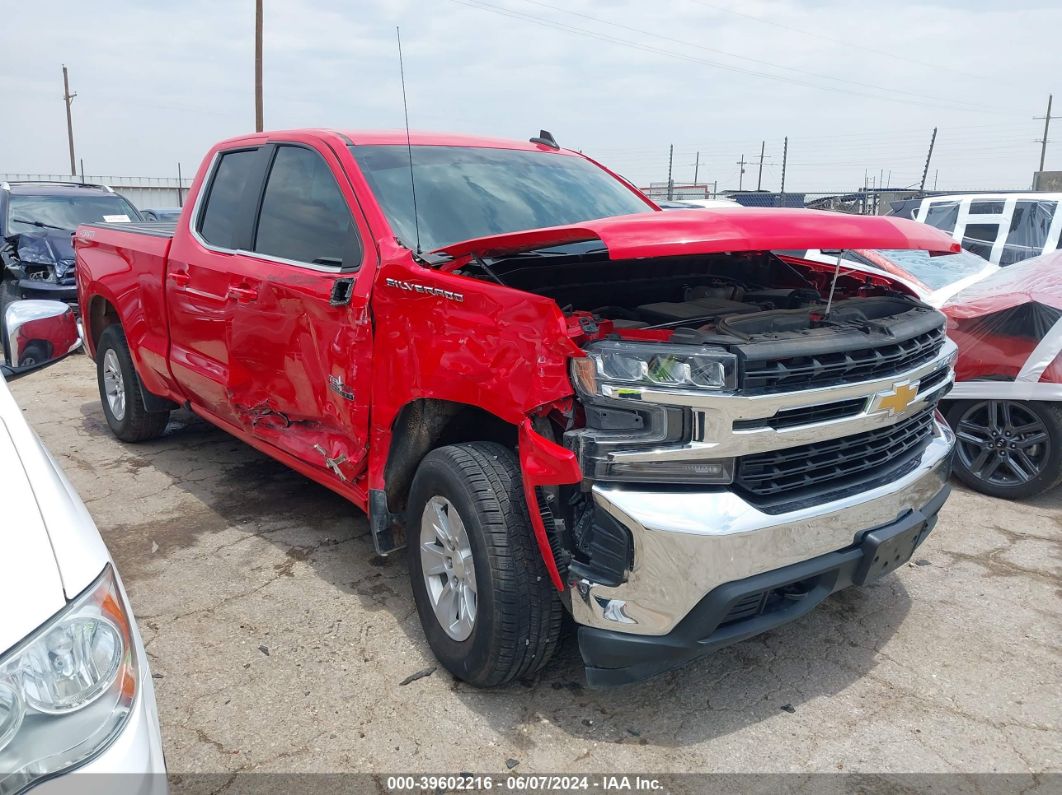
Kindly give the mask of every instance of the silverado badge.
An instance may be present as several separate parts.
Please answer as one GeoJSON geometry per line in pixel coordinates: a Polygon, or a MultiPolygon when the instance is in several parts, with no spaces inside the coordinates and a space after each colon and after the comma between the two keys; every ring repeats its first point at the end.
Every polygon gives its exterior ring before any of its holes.
{"type": "Polygon", "coordinates": [[[890,416],[903,412],[916,397],[918,390],[918,382],[897,384],[890,392],[879,393],[876,403],[876,410],[888,410],[890,416]]]}

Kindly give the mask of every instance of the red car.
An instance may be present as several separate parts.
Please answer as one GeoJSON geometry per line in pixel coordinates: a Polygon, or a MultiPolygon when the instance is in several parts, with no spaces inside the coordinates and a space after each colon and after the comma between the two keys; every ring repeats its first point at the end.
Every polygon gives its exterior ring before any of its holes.
{"type": "Polygon", "coordinates": [[[595,686],[635,681],[799,617],[840,588],[868,583],[903,564],[928,535],[946,498],[953,438],[936,407],[952,382],[955,351],[941,313],[897,289],[887,274],[837,274],[831,265],[785,263],[773,249],[875,248],[955,251],[959,245],[935,228],[901,219],[846,216],[802,210],[661,211],[627,182],[544,133],[525,142],[438,135],[303,130],[252,135],[219,143],[205,158],[175,229],[158,224],[84,225],[76,233],[78,286],[87,343],[96,361],[103,413],[118,438],[138,442],[164,433],[170,410],[181,405],[364,508],[378,555],[406,548],[415,603],[431,650],[454,676],[484,687],[534,674],[555,650],[565,609],[574,617],[589,679],[595,686]]]}
{"type": "Polygon", "coordinates": [[[957,436],[956,473],[966,484],[993,496],[1019,498],[1036,495],[1062,482],[1062,253],[1053,253],[1015,264],[960,292],[942,310],[949,318],[948,335],[960,345],[955,387],[948,397],[947,417],[957,436]]]}

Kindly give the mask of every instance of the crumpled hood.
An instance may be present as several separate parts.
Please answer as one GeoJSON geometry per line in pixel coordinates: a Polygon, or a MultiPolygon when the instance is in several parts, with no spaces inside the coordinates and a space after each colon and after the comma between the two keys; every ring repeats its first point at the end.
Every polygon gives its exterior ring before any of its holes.
{"type": "Polygon", "coordinates": [[[600,240],[613,260],[716,253],[806,249],[918,249],[938,253],[957,253],[960,245],[946,234],[928,225],[896,217],[864,216],[801,209],[749,209],[716,211],[692,209],[688,211],[650,212],[587,221],[577,224],[514,232],[458,242],[438,249],[432,254],[445,255],[459,261],[442,264],[442,271],[460,267],[460,259],[473,255],[491,257],[571,243],[600,240]]]}
{"type": "Polygon", "coordinates": [[[35,495],[7,426],[0,417],[0,559],[0,603],[5,607],[0,612],[0,654],[9,649],[60,610],[65,604],[63,583],[35,495]]]}
{"type": "Polygon", "coordinates": [[[18,258],[24,263],[54,265],[57,271],[57,276],[62,277],[73,269],[75,257],[71,233],[58,230],[43,230],[21,233],[18,237],[16,248],[18,258]]]}

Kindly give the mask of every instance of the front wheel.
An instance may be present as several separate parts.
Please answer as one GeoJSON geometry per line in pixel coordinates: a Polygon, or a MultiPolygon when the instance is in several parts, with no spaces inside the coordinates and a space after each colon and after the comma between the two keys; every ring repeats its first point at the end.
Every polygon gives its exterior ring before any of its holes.
{"type": "Polygon", "coordinates": [[[411,488],[406,528],[409,569],[416,606],[428,643],[440,663],[455,676],[478,687],[498,686],[536,672],[550,659],[558,643],[563,610],[535,543],[523,494],[519,463],[511,450],[497,443],[478,442],[448,446],[431,451],[419,466],[411,488]]]}
{"type": "Polygon", "coordinates": [[[957,401],[948,408],[947,418],[956,435],[955,474],[966,485],[991,496],[1008,499],[1020,499],[1034,496],[1062,482],[1062,406],[1044,402],[1005,400],[983,400],[979,401],[957,401]]]}

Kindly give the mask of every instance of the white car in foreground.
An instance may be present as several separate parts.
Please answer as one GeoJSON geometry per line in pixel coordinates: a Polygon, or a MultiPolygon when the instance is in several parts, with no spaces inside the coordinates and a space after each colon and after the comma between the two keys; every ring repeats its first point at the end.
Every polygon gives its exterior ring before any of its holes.
{"type": "MultiPolygon", "coordinates": [[[[155,696],[146,656],[123,586],[97,528],[75,491],[25,421],[5,382],[0,378],[0,551],[0,746],[0,795],[12,795],[36,786],[35,792],[85,793],[98,792],[165,793],[167,786],[155,696]]],[[[27,365],[17,350],[29,341],[68,340],[73,316],[65,305],[50,301],[18,301],[6,307],[4,314],[4,375],[10,377],[46,364],[36,360],[27,365]]],[[[67,341],[48,358],[57,359],[71,350],[67,341]]]]}

